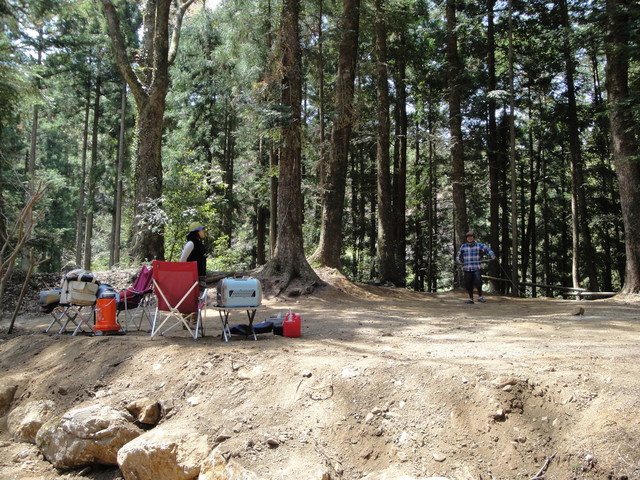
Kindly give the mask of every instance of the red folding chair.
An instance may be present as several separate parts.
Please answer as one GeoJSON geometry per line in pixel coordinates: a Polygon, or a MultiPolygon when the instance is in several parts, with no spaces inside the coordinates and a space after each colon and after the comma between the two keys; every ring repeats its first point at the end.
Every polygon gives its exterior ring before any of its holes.
{"type": "Polygon", "coordinates": [[[204,336],[204,323],[203,312],[205,305],[207,290],[200,292],[198,284],[197,262],[174,262],[152,261],[152,272],[153,290],[157,300],[156,310],[152,324],[151,338],[157,334],[162,335],[178,326],[183,326],[196,341],[199,335],[204,336]],[[195,318],[195,325],[189,320],[195,318]],[[164,328],[167,322],[171,323],[168,327],[164,328]],[[159,324],[160,317],[164,317],[159,324]]]}
{"type": "Polygon", "coordinates": [[[130,323],[135,326],[140,330],[144,319],[148,320],[150,328],[152,328],[152,317],[150,309],[150,304],[152,297],[152,270],[146,266],[142,267],[132,286],[126,288],[119,292],[119,299],[117,305],[118,314],[124,312],[125,317],[124,326],[124,330],[127,331],[130,323]],[[137,322],[135,320],[135,315],[139,310],[140,316],[137,322]]]}

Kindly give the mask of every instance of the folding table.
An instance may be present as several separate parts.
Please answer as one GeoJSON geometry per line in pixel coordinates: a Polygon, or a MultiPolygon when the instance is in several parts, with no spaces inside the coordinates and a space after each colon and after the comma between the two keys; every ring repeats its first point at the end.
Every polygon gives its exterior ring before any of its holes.
{"type": "Polygon", "coordinates": [[[253,328],[253,323],[257,310],[261,308],[261,305],[253,306],[225,306],[214,305],[207,307],[218,311],[222,326],[222,340],[227,342],[231,336],[229,322],[229,317],[232,311],[240,311],[245,310],[249,321],[249,328],[253,339],[257,341],[257,337],[253,328]]]}
{"type": "Polygon", "coordinates": [[[94,309],[93,305],[60,304],[54,308],[51,312],[53,319],[45,330],[46,334],[57,323],[61,328],[55,333],[60,334],[66,331],[67,326],[71,323],[75,328],[72,334],[73,337],[81,330],[83,325],[87,325],[92,333],[93,331],[92,324],[94,317],[94,309]]]}

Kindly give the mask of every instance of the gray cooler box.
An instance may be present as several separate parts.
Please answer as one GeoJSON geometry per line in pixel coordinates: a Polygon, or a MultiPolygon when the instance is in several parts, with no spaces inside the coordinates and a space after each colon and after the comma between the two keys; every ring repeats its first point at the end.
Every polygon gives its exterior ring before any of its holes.
{"type": "Polygon", "coordinates": [[[216,305],[223,307],[256,307],[262,304],[262,290],[260,280],[253,278],[225,278],[219,281],[217,288],[216,305]]]}

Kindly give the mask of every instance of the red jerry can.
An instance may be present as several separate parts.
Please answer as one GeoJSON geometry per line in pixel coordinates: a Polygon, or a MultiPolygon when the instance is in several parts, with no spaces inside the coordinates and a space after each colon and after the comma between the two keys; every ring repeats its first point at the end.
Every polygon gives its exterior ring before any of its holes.
{"type": "Polygon", "coordinates": [[[301,333],[301,318],[298,314],[289,312],[285,317],[283,324],[283,337],[296,338],[300,337],[301,333]]]}

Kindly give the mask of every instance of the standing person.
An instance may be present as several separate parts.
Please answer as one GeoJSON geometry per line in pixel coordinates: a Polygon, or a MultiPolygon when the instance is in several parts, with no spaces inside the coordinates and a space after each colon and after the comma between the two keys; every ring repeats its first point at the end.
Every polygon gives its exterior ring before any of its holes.
{"type": "Polygon", "coordinates": [[[199,281],[199,285],[201,289],[206,288],[206,254],[203,240],[206,236],[205,227],[198,222],[192,222],[189,226],[189,231],[186,237],[187,241],[184,247],[179,261],[182,262],[193,261],[197,262],[199,281]]]}
{"type": "Polygon", "coordinates": [[[476,241],[474,232],[466,232],[466,243],[462,244],[456,256],[456,263],[463,265],[464,279],[464,283],[468,292],[469,298],[465,303],[474,304],[474,287],[477,288],[479,302],[484,303],[485,301],[482,292],[482,288],[481,267],[480,262],[481,257],[485,252],[492,260],[496,260],[496,256],[488,246],[476,241]]]}

